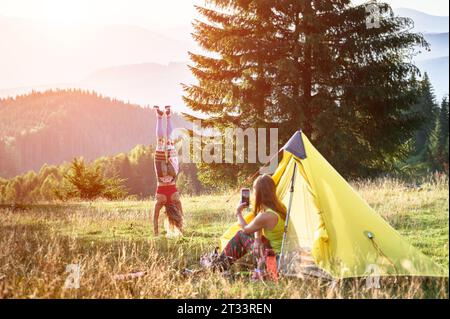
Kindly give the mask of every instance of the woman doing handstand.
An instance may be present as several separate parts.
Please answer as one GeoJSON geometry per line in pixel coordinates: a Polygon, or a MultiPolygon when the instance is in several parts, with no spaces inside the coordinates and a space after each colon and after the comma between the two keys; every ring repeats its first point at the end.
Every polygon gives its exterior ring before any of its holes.
{"type": "Polygon", "coordinates": [[[157,122],[156,128],[157,140],[157,146],[154,157],[154,162],[157,179],[156,200],[154,209],[153,222],[155,236],[159,235],[159,227],[158,222],[161,209],[165,206],[165,212],[167,216],[170,228],[177,228],[182,234],[183,230],[183,212],[179,194],[176,185],[176,180],[179,169],[178,159],[177,154],[172,137],[173,128],[172,123],[172,115],[170,106],[165,106],[165,112],[160,110],[158,106],[153,106],[156,112],[157,122]],[[167,124],[165,133],[163,127],[163,120],[164,112],[166,114],[167,124]]]}

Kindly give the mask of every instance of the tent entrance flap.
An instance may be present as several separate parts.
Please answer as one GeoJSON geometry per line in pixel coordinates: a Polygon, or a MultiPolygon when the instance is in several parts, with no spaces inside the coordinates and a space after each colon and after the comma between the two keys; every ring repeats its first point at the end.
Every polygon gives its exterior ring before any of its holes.
{"type": "Polygon", "coordinates": [[[278,269],[280,269],[280,264],[283,259],[284,253],[284,249],[287,236],[287,233],[289,222],[290,213],[292,208],[292,204],[294,192],[294,186],[296,173],[297,165],[298,164],[294,163],[294,171],[291,180],[291,182],[289,194],[289,202],[286,217],[284,229],[283,237],[280,256],[278,265],[278,269]]]}
{"type": "Polygon", "coordinates": [[[282,201],[288,208],[288,213],[286,219],[287,230],[283,241],[282,250],[279,261],[279,272],[286,276],[304,277],[306,275],[310,275],[329,278],[316,264],[311,254],[316,232],[319,225],[319,210],[316,205],[314,195],[311,191],[311,187],[300,172],[303,170],[302,163],[293,156],[286,166],[286,170],[277,183],[280,188],[291,190],[282,195],[282,201]],[[290,188],[284,183],[288,183],[292,186],[290,188]]]}

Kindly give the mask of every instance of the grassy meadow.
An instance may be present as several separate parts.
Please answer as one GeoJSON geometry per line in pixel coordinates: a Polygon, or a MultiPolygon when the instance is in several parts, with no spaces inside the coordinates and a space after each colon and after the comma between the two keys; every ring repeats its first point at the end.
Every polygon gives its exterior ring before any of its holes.
{"type": "MultiPolygon", "coordinates": [[[[448,279],[399,278],[396,283],[391,279],[381,279],[381,289],[367,289],[363,278],[333,282],[327,282],[316,279],[303,279],[281,278],[279,282],[252,282],[248,273],[241,271],[231,278],[217,273],[186,274],[184,268],[199,269],[199,256],[210,251],[217,245],[219,236],[234,220],[234,211],[238,196],[227,203],[227,194],[183,198],[186,228],[185,236],[181,238],[154,237],[151,223],[152,201],[147,201],[46,203],[0,208],[0,298],[448,298],[448,279]],[[66,264],[82,264],[82,275],[79,289],[64,289],[66,264]],[[140,271],[146,272],[143,277],[121,280],[114,279],[115,275],[140,271]]],[[[433,178],[416,187],[391,179],[355,182],[354,186],[372,206],[380,214],[415,246],[442,266],[449,268],[449,215],[448,178],[433,178]]]]}

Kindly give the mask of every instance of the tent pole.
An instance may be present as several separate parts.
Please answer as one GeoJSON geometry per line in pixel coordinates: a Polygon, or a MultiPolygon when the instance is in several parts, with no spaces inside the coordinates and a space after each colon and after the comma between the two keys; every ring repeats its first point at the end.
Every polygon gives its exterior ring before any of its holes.
{"type": "Polygon", "coordinates": [[[288,206],[285,223],[283,237],[281,250],[279,259],[278,264],[278,268],[280,271],[281,262],[284,256],[285,241],[286,241],[288,227],[290,215],[291,210],[292,206],[294,191],[295,176],[296,176],[297,163],[295,161],[294,165],[294,169],[291,180],[290,193],[289,203],[288,206]]]}

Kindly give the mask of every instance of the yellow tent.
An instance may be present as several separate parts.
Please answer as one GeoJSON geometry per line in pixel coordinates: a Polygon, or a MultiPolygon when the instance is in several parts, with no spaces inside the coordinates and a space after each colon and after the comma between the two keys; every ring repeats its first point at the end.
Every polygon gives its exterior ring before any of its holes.
{"type": "MultiPolygon", "coordinates": [[[[281,273],[294,276],[301,275],[308,255],[316,268],[335,278],[363,277],[372,274],[383,276],[390,275],[425,276],[448,276],[445,270],[412,246],[404,239],[364,201],[314,147],[302,132],[298,130],[283,148],[283,158],[273,176],[276,184],[278,195],[288,207],[288,214],[286,220],[287,227],[280,257],[279,268],[281,273]]],[[[221,245],[223,248],[231,237],[241,228],[235,223],[221,238],[221,245]]],[[[245,217],[249,222],[254,216],[250,214],[245,217]]]]}

